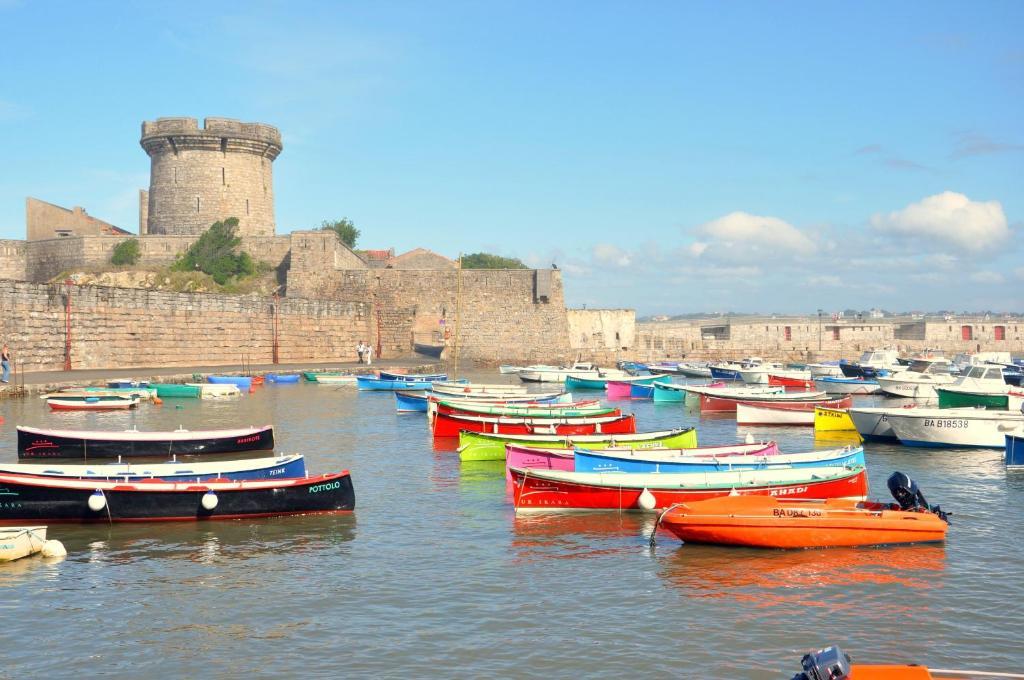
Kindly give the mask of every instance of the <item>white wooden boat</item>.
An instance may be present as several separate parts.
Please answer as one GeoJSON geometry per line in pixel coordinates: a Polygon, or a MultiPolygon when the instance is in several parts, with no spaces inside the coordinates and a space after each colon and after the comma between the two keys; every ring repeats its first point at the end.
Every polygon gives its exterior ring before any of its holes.
{"type": "Polygon", "coordinates": [[[139,397],[112,399],[108,398],[64,399],[50,396],[46,401],[49,407],[54,410],[88,410],[93,411],[116,410],[124,410],[136,407],[139,403],[139,397]]]}
{"type": "Polygon", "coordinates": [[[919,447],[969,447],[1004,448],[1006,434],[1024,435],[1024,414],[966,408],[960,409],[915,408],[888,414],[888,420],[893,431],[903,445],[919,447]]]}
{"type": "Polygon", "coordinates": [[[505,375],[515,374],[522,370],[525,367],[510,365],[499,365],[499,373],[505,375]]]}
{"type": "Polygon", "coordinates": [[[756,365],[751,365],[738,369],[739,376],[745,384],[752,385],[769,384],[769,373],[777,373],[783,371],[784,367],[783,364],[763,362],[756,365]]]}
{"type": "Polygon", "coordinates": [[[944,386],[952,384],[957,379],[950,373],[951,365],[949,360],[941,359],[922,359],[914,360],[908,369],[888,376],[880,376],[876,378],[880,388],[884,392],[893,396],[911,398],[918,400],[937,400],[938,396],[935,390],[935,386],[944,386]]]}
{"type": "Polygon", "coordinates": [[[47,526],[13,526],[11,527],[0,527],[0,562],[13,561],[40,552],[46,540],[47,526]]]}
{"type": "Polygon", "coordinates": [[[13,474],[65,478],[110,480],[121,478],[127,480],[150,479],[162,479],[166,481],[192,481],[216,479],[264,479],[297,477],[305,474],[305,461],[301,453],[274,457],[195,462],[174,461],[162,463],[136,463],[120,462],[77,464],[30,463],[0,463],[0,474],[13,474]]]}
{"type": "Polygon", "coordinates": [[[761,386],[757,385],[743,386],[687,385],[674,385],[674,387],[691,394],[698,395],[706,394],[707,395],[731,397],[739,397],[769,394],[781,394],[785,392],[784,386],[761,386]]]}
{"type": "Polygon", "coordinates": [[[577,362],[568,367],[535,366],[527,367],[517,373],[518,377],[524,382],[564,382],[569,375],[583,378],[596,379],[601,378],[601,372],[595,365],[589,362],[577,362]]]}
{"type": "Polygon", "coordinates": [[[200,397],[204,399],[226,398],[241,395],[241,390],[239,386],[235,384],[225,383],[186,383],[187,385],[200,388],[200,397]]]}
{"type": "Polygon", "coordinates": [[[805,409],[786,408],[787,405],[752,405],[739,402],[736,407],[737,416],[736,420],[738,425],[788,425],[813,426],[814,422],[815,412],[813,408],[809,410],[805,409]]]}
{"type": "Polygon", "coordinates": [[[461,397],[468,394],[481,395],[523,395],[527,393],[527,386],[520,384],[496,384],[439,382],[433,384],[431,391],[436,394],[457,396],[461,397]]]}
{"type": "Polygon", "coordinates": [[[356,385],[357,381],[357,376],[353,375],[340,375],[318,374],[317,377],[316,383],[320,384],[351,385],[356,385]]]}

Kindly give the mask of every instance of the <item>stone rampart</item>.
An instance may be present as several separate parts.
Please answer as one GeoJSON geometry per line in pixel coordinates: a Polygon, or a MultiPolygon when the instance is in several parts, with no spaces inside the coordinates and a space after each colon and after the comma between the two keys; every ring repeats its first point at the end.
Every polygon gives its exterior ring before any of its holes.
{"type": "Polygon", "coordinates": [[[0,240],[0,279],[25,280],[27,276],[26,267],[26,255],[27,245],[26,241],[16,240],[0,240]]]}
{"type": "Polygon", "coordinates": [[[57,370],[63,368],[65,347],[65,305],[70,294],[72,366],[79,369],[149,367],[154,366],[237,365],[241,362],[271,363],[273,355],[276,303],[279,360],[283,363],[313,360],[350,361],[357,341],[370,336],[368,305],[337,301],[263,297],[173,293],[135,289],[0,281],[0,336],[10,345],[23,370],[57,370]]]}
{"type": "MultiPolygon", "coordinates": [[[[403,356],[411,351],[413,329],[440,325],[458,334],[460,359],[484,365],[492,365],[502,361],[533,363],[565,361],[571,357],[562,283],[559,271],[552,272],[550,290],[543,300],[537,294],[538,271],[534,270],[461,270],[410,270],[386,269],[350,270],[305,270],[296,267],[296,259],[302,256],[293,236],[292,266],[288,274],[288,294],[317,299],[336,299],[353,302],[366,301],[383,314],[389,314],[394,310],[408,310],[403,321],[382,345],[383,357],[403,356]],[[456,319],[461,297],[462,320],[456,319]]],[[[314,239],[309,241],[312,251],[320,241],[314,239]]],[[[454,336],[447,344],[454,344],[454,336]]]]}

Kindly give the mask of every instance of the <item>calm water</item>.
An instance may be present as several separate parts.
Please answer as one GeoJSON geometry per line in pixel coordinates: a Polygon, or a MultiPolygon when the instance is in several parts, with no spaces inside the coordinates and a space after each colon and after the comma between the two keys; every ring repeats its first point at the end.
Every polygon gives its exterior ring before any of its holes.
{"type": "MultiPolygon", "coordinates": [[[[131,526],[53,526],[50,535],[63,541],[70,555],[56,564],[35,558],[0,566],[0,605],[4,645],[0,677],[23,677],[80,671],[111,676],[424,676],[609,677],[622,676],[790,678],[806,649],[838,642],[860,662],[920,662],[941,668],[969,667],[1011,671],[1024,667],[1019,628],[1024,597],[1024,475],[1007,475],[997,451],[921,451],[876,445],[866,448],[875,495],[886,498],[885,479],[894,468],[907,472],[920,483],[929,501],[955,513],[947,545],[787,552],[684,546],[665,532],[652,552],[646,543],[653,518],[614,513],[515,516],[506,498],[501,464],[461,465],[453,452],[434,451],[422,415],[396,415],[390,393],[357,393],[353,387],[272,385],[234,401],[167,400],[163,406],[144,405],[134,414],[50,414],[38,398],[0,403],[4,421],[0,461],[16,461],[15,425],[139,429],[208,428],[275,423],[280,451],[306,453],[311,471],[352,470],[357,512],[347,516],[131,526]]],[[[645,430],[696,424],[702,444],[727,443],[747,435],[777,438],[787,452],[815,447],[810,428],[737,428],[734,419],[700,419],[678,404],[626,403],[645,430]]]]}

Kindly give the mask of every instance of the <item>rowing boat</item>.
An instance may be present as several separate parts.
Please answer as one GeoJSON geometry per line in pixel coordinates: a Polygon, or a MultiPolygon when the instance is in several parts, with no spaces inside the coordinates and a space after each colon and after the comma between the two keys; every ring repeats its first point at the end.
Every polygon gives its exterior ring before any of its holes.
{"type": "Polygon", "coordinates": [[[435,419],[433,434],[434,438],[451,438],[458,437],[460,432],[465,430],[498,434],[546,434],[563,435],[614,434],[635,433],[635,418],[632,414],[615,416],[538,418],[534,417],[527,418],[503,416],[468,416],[438,413],[435,419]]]}
{"type": "Polygon", "coordinates": [[[864,451],[861,447],[820,450],[794,454],[780,454],[773,442],[757,444],[702,448],[681,450],[677,449],[630,451],[615,450],[589,451],[578,446],[575,450],[575,472],[674,473],[745,469],[762,469],[784,467],[801,468],[865,466],[864,451]]]}
{"type": "Polygon", "coordinates": [[[293,454],[286,456],[206,462],[194,462],[174,461],[163,463],[130,463],[120,462],[82,464],[24,463],[0,464],[0,474],[29,475],[47,477],[131,481],[157,478],[166,481],[205,481],[215,479],[268,479],[302,477],[307,473],[303,455],[293,454]]]}
{"type": "Polygon", "coordinates": [[[558,448],[571,451],[576,444],[592,449],[619,447],[636,449],[655,448],[693,448],[697,446],[697,435],[693,428],[627,434],[605,434],[565,436],[545,434],[493,434],[463,431],[459,433],[459,452],[462,461],[506,460],[506,443],[533,448],[558,448]]]}
{"type": "Polygon", "coordinates": [[[19,458],[87,458],[189,455],[217,453],[234,453],[274,449],[274,433],[272,424],[260,427],[253,427],[224,430],[192,431],[181,429],[173,431],[96,431],[45,429],[23,426],[17,426],[19,458]]]}

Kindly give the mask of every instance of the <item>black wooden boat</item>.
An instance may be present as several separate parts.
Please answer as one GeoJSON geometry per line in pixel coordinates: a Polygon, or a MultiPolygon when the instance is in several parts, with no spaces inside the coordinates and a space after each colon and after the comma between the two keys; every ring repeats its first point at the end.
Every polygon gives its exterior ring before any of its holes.
{"type": "Polygon", "coordinates": [[[196,431],[181,430],[157,432],[123,431],[96,431],[50,430],[20,426],[18,428],[18,458],[78,458],[83,459],[125,457],[188,455],[272,450],[274,446],[273,425],[226,430],[196,431]]]}
{"type": "Polygon", "coordinates": [[[354,492],[350,475],[347,471],[300,478],[265,480],[186,482],[167,482],[160,480],[129,482],[47,478],[39,476],[0,474],[0,525],[22,523],[26,521],[65,522],[105,522],[174,521],[247,518],[297,514],[337,513],[354,510],[354,492]]]}
{"type": "Polygon", "coordinates": [[[438,345],[414,342],[413,346],[414,352],[426,356],[437,358],[439,358],[446,348],[445,344],[438,345]]]}

